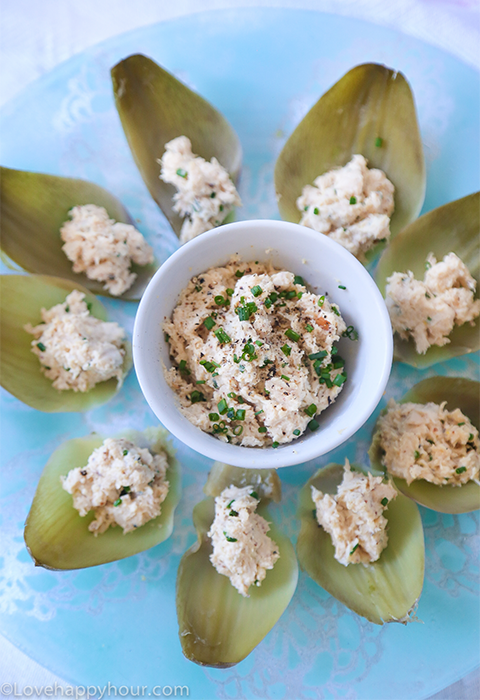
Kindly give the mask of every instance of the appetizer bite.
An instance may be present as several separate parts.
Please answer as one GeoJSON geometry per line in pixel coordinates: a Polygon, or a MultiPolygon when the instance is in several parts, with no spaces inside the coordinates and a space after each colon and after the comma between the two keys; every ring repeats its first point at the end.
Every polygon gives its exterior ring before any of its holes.
{"type": "Polygon", "coordinates": [[[374,474],[357,465],[352,465],[346,460],[345,465],[332,464],[317,471],[300,492],[300,509],[301,529],[297,543],[297,552],[300,565],[312,579],[353,611],[378,625],[387,622],[409,622],[422,590],[424,570],[424,549],[423,530],[418,509],[412,501],[397,492],[394,486],[381,474],[374,474]]]}
{"type": "Polygon", "coordinates": [[[320,98],[288,139],[275,165],[275,184],[281,217],[289,221],[299,222],[333,238],[363,262],[371,259],[390,236],[394,237],[403,228],[417,217],[423,203],[426,178],[423,152],[413,97],[409,85],[401,73],[377,64],[363,64],[352,69],[320,98]]]}
{"type": "Polygon", "coordinates": [[[473,352],[480,347],[480,338],[477,319],[480,313],[480,301],[478,297],[478,285],[480,281],[480,269],[478,251],[478,237],[480,230],[480,193],[475,193],[427,213],[402,231],[382,255],[375,274],[376,281],[386,300],[395,336],[395,358],[414,366],[423,367],[463,354],[473,352]]]}
{"type": "Polygon", "coordinates": [[[165,144],[165,153],[159,162],[161,166],[160,179],[175,186],[177,191],[173,198],[173,208],[184,220],[180,233],[180,242],[184,243],[222,223],[234,208],[242,204],[236,189],[227,172],[214,156],[210,162],[192,153],[190,139],[185,136],[180,136],[165,144]]]}
{"type": "Polygon", "coordinates": [[[314,186],[306,185],[297,201],[297,207],[302,214],[300,223],[330,237],[339,243],[360,260],[365,260],[365,254],[378,242],[388,241],[390,237],[390,218],[394,209],[394,187],[382,170],[367,168],[367,160],[361,155],[354,155],[351,161],[343,167],[321,175],[314,180],[314,186]]]}
{"type": "Polygon", "coordinates": [[[241,150],[238,137],[223,116],[210,104],[149,58],[139,54],[127,57],[112,68],[111,72],[116,105],[132,154],[151,195],[163,212],[182,243],[223,222],[233,206],[241,204],[235,187],[241,164],[241,150]],[[158,167],[159,162],[163,165],[160,177],[158,167]]]}
{"type": "Polygon", "coordinates": [[[307,430],[314,431],[320,426],[315,417],[334,403],[347,378],[344,360],[338,356],[335,344],[347,330],[338,306],[329,302],[326,294],[319,296],[308,291],[302,278],[284,270],[277,270],[270,264],[255,262],[244,263],[234,260],[223,267],[214,268],[193,278],[181,294],[171,320],[163,325],[174,366],[165,375],[170,386],[179,396],[181,412],[195,425],[223,441],[247,447],[276,446],[291,442],[307,430]]]}
{"type": "Polygon", "coordinates": [[[163,542],[172,532],[174,511],[180,499],[180,471],[166,431],[160,428],[149,428],[142,432],[126,430],[120,437],[104,439],[95,434],[66,442],[53,453],[41,476],[25,528],[25,543],[36,564],[53,569],[75,569],[98,565],[133,555],[163,542]]]}
{"type": "Polygon", "coordinates": [[[480,508],[480,472],[479,405],[478,401],[480,384],[472,380],[448,377],[432,377],[421,382],[411,389],[398,404],[392,399],[378,419],[369,454],[373,465],[392,475],[399,490],[422,505],[442,512],[453,513],[467,512],[480,508]]]}
{"type": "Polygon", "coordinates": [[[2,275],[1,282],[0,316],[2,339],[2,352],[0,360],[2,386],[20,400],[38,410],[49,412],[86,411],[111,399],[119,389],[131,366],[131,348],[124,331],[116,322],[108,322],[105,308],[88,290],[68,280],[44,276],[2,275]]]}
{"type": "Polygon", "coordinates": [[[1,168],[0,189],[0,213],[2,220],[2,253],[15,264],[28,272],[58,276],[81,284],[94,293],[138,301],[156,268],[152,250],[141,233],[133,227],[131,218],[120,202],[106,190],[87,181],[5,168],[1,168]]]}
{"type": "Polygon", "coordinates": [[[180,563],[177,580],[177,612],[181,645],[185,657],[202,665],[228,667],[240,662],[255,648],[276,623],[288,605],[296,588],[298,568],[292,544],[270,520],[265,506],[270,499],[280,501],[280,483],[274,470],[242,469],[216,463],[213,467],[204,490],[208,498],[196,505],[193,514],[198,540],[184,555],[180,563]]]}

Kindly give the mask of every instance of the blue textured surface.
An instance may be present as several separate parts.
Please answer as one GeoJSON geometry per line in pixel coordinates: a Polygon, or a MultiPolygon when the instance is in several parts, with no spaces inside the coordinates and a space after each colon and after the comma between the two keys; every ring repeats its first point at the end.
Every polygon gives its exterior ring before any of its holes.
{"type": "MultiPolygon", "coordinates": [[[[211,463],[179,444],[178,455],[184,466],[184,491],[172,537],[156,548],[127,560],[84,571],[57,573],[34,568],[23,543],[23,527],[41,470],[49,455],[63,441],[95,430],[109,435],[126,426],[142,429],[155,421],[132,373],[120,394],[105,406],[85,414],[40,414],[3,392],[1,397],[3,422],[1,515],[0,604],[1,631],[34,659],[71,682],[87,685],[189,685],[191,698],[322,698],[420,700],[464,676],[476,665],[478,648],[478,513],[458,516],[441,515],[422,509],[426,541],[426,576],[416,624],[377,627],[356,616],[302,574],[294,599],[276,627],[245,661],[229,670],[203,669],[183,659],[178,639],[174,603],[176,570],[181,555],[194,540],[191,513],[211,463]]],[[[288,135],[320,95],[356,63],[380,61],[405,73],[415,93],[428,168],[425,211],[479,189],[479,75],[447,54],[390,30],[343,18],[303,11],[254,9],[206,13],[142,29],[92,49],[63,64],[6,107],[0,115],[2,165],[86,178],[107,187],[125,203],[156,250],[157,257],[164,260],[177,246],[176,238],[147,192],[128,149],[113,102],[108,69],[130,53],[145,52],[220,108],[238,132],[245,152],[241,191],[244,206],[238,218],[278,218],[273,185],[273,164],[288,135]]],[[[289,535],[297,535],[296,490],[319,465],[348,458],[364,462],[376,411],[365,427],[340,449],[313,463],[280,471],[285,499],[275,510],[289,535]]],[[[390,396],[397,398],[420,379],[437,374],[478,377],[478,358],[462,357],[420,372],[403,365],[395,365],[382,406],[390,396]]],[[[107,300],[111,316],[131,330],[136,305],[107,300]]]]}

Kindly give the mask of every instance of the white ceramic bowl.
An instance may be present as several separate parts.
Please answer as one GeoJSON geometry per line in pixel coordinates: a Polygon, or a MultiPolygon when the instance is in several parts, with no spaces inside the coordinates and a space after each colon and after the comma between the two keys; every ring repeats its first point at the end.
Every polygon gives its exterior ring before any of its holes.
{"type": "Polygon", "coordinates": [[[153,412],[169,431],[188,446],[206,456],[236,466],[259,468],[277,468],[308,461],[326,453],[339,446],[361,427],[375,409],[382,395],[390,374],[393,350],[391,325],[384,301],[374,281],[362,265],[340,245],[308,228],[293,223],[265,220],[252,220],[223,225],[201,235],[177,250],[161,267],[152,279],[142,297],[136,317],[133,336],[134,365],[142,391],[153,412]],[[347,325],[353,325],[360,335],[357,342],[343,337],[339,343],[339,354],[345,359],[348,379],[335,403],[317,417],[321,428],[277,448],[260,448],[242,447],[225,443],[195,427],[179,410],[177,397],[164,379],[164,366],[170,367],[169,351],[162,329],[163,322],[170,317],[181,292],[193,276],[227,263],[233,254],[238,254],[243,262],[255,260],[270,261],[277,267],[302,276],[311,290],[319,295],[328,292],[330,300],[338,304],[347,325]]]}

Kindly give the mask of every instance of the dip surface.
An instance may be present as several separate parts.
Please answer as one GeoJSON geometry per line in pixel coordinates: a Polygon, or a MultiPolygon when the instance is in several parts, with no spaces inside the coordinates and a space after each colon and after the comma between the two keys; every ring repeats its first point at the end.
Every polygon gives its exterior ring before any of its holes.
{"type": "Polygon", "coordinates": [[[337,305],[329,302],[326,295],[321,296],[308,292],[302,279],[291,272],[276,269],[269,264],[249,262],[243,263],[234,260],[225,266],[212,269],[193,278],[181,294],[171,319],[163,325],[174,367],[165,371],[167,382],[179,396],[181,411],[193,424],[227,442],[250,447],[275,446],[290,442],[307,430],[316,430],[318,426],[315,415],[326,409],[337,397],[346,379],[344,361],[337,355],[335,345],[346,328],[337,305]]]}

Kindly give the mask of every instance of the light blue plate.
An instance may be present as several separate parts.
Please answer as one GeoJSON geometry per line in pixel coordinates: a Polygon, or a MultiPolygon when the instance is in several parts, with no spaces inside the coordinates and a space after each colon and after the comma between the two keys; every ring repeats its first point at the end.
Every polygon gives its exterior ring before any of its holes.
{"type": "MultiPolygon", "coordinates": [[[[150,686],[189,686],[192,700],[216,698],[327,698],[420,700],[458,680],[475,667],[478,653],[478,514],[444,517],[422,508],[427,552],[425,584],[415,624],[378,627],[353,614],[302,574],[292,603],[274,630],[244,662],[228,670],[203,669],[184,659],[178,639],[174,600],[176,570],[181,555],[195,539],[190,517],[211,463],[179,444],[177,453],[184,466],[184,492],[172,538],[156,548],[127,560],[79,572],[55,573],[33,567],[23,542],[23,527],[40,473],[49,455],[63,441],[95,430],[109,435],[128,425],[140,429],[155,422],[132,373],[120,394],[105,407],[83,414],[41,414],[3,392],[3,416],[0,597],[1,631],[15,644],[40,663],[71,682],[85,685],[150,686]]],[[[273,164],[286,138],[319,96],[356,63],[380,61],[405,73],[415,93],[428,166],[426,211],[479,189],[478,136],[479,113],[478,74],[444,52],[395,32],[357,21],[308,11],[254,9],[200,14],[132,32],[78,55],[37,82],[1,112],[2,164],[12,167],[87,178],[107,187],[126,204],[163,260],[178,244],[139,176],[126,143],[112,99],[109,70],[118,60],[139,51],[153,58],[207,98],[231,121],[243,144],[245,164],[241,182],[242,218],[278,218],[273,185],[273,164]]],[[[285,497],[277,512],[289,534],[297,536],[296,493],[315,468],[330,461],[365,460],[375,413],[364,428],[341,449],[314,463],[280,471],[285,497]]],[[[395,365],[385,397],[398,398],[419,379],[436,374],[477,376],[478,358],[459,358],[422,372],[395,365]]],[[[108,301],[111,316],[131,329],[136,305],[108,301]]]]}

